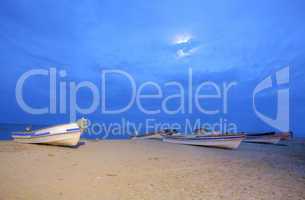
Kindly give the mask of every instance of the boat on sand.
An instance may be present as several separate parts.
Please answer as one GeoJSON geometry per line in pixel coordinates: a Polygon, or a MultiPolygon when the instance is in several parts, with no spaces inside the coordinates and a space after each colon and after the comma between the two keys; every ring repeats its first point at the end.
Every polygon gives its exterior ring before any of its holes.
{"type": "Polygon", "coordinates": [[[292,132],[265,132],[261,133],[256,133],[246,134],[245,142],[258,143],[272,144],[276,144],[280,142],[282,140],[288,140],[292,138],[292,132]]]}
{"type": "Polygon", "coordinates": [[[25,131],[19,132],[15,132],[12,134],[13,140],[20,143],[43,144],[55,145],[64,146],[76,146],[78,143],[80,139],[82,132],[86,129],[88,125],[88,121],[83,118],[75,122],[59,125],[44,128],[36,130],[32,130],[28,129],[25,131]]]}
{"type": "Polygon", "coordinates": [[[139,134],[129,137],[133,140],[141,140],[145,139],[154,140],[162,140],[162,132],[149,132],[151,133],[146,133],[143,135],[137,135],[139,134]]]}
{"type": "Polygon", "coordinates": [[[190,135],[185,136],[179,135],[171,135],[167,136],[164,136],[162,141],[166,142],[180,144],[184,144],[201,146],[212,147],[223,148],[230,149],[234,149],[238,148],[240,144],[245,137],[244,135],[216,135],[210,136],[190,135]]]}
{"type": "Polygon", "coordinates": [[[192,135],[181,135],[177,134],[177,131],[168,131],[164,133],[163,134],[163,141],[166,142],[179,144],[198,145],[196,146],[214,147],[219,148],[234,149],[238,148],[240,144],[245,137],[244,134],[223,134],[217,131],[211,131],[207,129],[196,129],[192,135]]]}

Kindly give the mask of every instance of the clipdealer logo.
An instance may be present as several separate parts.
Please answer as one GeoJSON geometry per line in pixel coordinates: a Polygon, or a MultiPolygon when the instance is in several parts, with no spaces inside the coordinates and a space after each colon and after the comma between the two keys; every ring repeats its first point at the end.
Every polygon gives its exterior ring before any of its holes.
{"type": "Polygon", "coordinates": [[[289,65],[275,72],[274,77],[276,78],[272,79],[272,75],[268,76],[257,85],[253,92],[252,99],[252,103],[253,109],[258,118],[259,118],[268,125],[281,131],[288,131],[290,126],[289,121],[290,102],[289,99],[289,76],[290,70],[289,65]],[[256,98],[257,94],[270,89],[276,89],[277,100],[276,115],[275,119],[272,118],[259,111],[256,106],[256,98]]]}

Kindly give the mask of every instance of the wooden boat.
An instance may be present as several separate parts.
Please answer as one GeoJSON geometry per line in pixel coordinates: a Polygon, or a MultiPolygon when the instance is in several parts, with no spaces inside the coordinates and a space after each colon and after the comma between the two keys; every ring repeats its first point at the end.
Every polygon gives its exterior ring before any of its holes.
{"type": "Polygon", "coordinates": [[[177,133],[177,130],[173,129],[174,130],[170,129],[167,129],[158,131],[154,132],[151,132],[143,134],[140,134],[136,133],[136,134],[130,137],[130,138],[134,140],[143,139],[160,140],[164,139],[163,138],[163,136],[175,134],[177,133]]]}
{"type": "Polygon", "coordinates": [[[87,128],[88,123],[87,120],[83,118],[73,123],[58,125],[37,130],[29,130],[22,132],[13,132],[12,136],[16,142],[22,143],[43,144],[55,145],[64,146],[76,146],[78,143],[81,135],[85,128],[87,128]]]}
{"type": "Polygon", "coordinates": [[[281,137],[276,135],[269,135],[257,136],[247,135],[244,141],[245,142],[258,143],[275,144],[279,143],[279,142],[281,139],[281,137]]]}
{"type": "Polygon", "coordinates": [[[158,132],[149,132],[151,133],[147,133],[143,135],[139,135],[131,136],[130,138],[133,140],[150,139],[153,140],[162,140],[162,135],[158,132]]]}
{"type": "Polygon", "coordinates": [[[241,134],[239,135],[215,135],[211,136],[211,135],[207,136],[191,135],[187,136],[177,135],[173,135],[163,136],[163,141],[166,142],[180,144],[196,145],[200,146],[213,147],[230,149],[234,149],[238,148],[241,142],[245,137],[245,136],[241,134]]]}
{"type": "Polygon", "coordinates": [[[287,131],[289,132],[276,132],[276,134],[281,136],[281,140],[289,140],[293,138],[293,132],[291,131],[287,131]]]}
{"type": "Polygon", "coordinates": [[[257,133],[247,133],[246,136],[266,136],[273,135],[276,133],[274,132],[259,132],[257,133]]]}
{"type": "Polygon", "coordinates": [[[270,144],[276,144],[280,142],[280,140],[288,140],[292,138],[292,132],[265,132],[261,133],[256,133],[246,134],[246,138],[245,138],[244,142],[263,143],[270,144]]]}

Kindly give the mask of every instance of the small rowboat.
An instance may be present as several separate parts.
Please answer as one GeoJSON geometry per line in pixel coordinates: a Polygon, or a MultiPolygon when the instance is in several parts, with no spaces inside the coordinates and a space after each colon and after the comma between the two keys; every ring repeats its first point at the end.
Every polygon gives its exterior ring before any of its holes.
{"type": "Polygon", "coordinates": [[[87,120],[83,118],[73,123],[58,125],[41,129],[37,130],[30,130],[22,132],[13,132],[12,136],[16,142],[22,143],[43,144],[55,145],[64,146],[76,146],[78,143],[80,139],[82,132],[86,129],[88,124],[87,120]]]}
{"type": "Polygon", "coordinates": [[[245,142],[259,143],[272,144],[276,144],[280,142],[280,140],[288,140],[292,138],[292,132],[266,132],[262,133],[258,133],[246,134],[245,142]]]}
{"type": "Polygon", "coordinates": [[[277,144],[281,140],[281,136],[275,135],[267,135],[257,136],[247,135],[245,140],[244,141],[244,142],[257,143],[273,144],[277,144]]]}
{"type": "Polygon", "coordinates": [[[204,136],[192,135],[188,136],[174,135],[170,135],[168,136],[163,136],[163,141],[166,142],[179,144],[196,145],[200,146],[213,147],[230,149],[234,149],[238,148],[240,144],[245,137],[244,135],[222,135],[204,136]]]}
{"type": "Polygon", "coordinates": [[[140,135],[129,137],[133,140],[141,140],[145,139],[154,140],[160,140],[162,139],[162,135],[161,134],[157,132],[156,133],[152,132],[154,133],[149,133],[142,135],[140,135]]]}
{"type": "Polygon", "coordinates": [[[276,132],[276,134],[281,136],[281,140],[289,140],[293,138],[293,132],[291,131],[287,131],[289,132],[276,132]]]}

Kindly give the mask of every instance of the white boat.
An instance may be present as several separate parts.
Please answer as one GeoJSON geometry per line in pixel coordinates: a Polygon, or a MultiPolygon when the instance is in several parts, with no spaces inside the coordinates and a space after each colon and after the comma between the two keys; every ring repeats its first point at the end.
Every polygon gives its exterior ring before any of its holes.
{"type": "Polygon", "coordinates": [[[87,120],[82,118],[82,119],[72,123],[65,124],[48,127],[42,129],[36,130],[30,130],[22,132],[13,132],[12,136],[16,142],[22,143],[43,144],[55,145],[64,146],[75,146],[79,143],[80,137],[85,128],[87,128],[88,123],[87,120]]]}
{"type": "Polygon", "coordinates": [[[225,135],[205,136],[198,136],[194,135],[188,136],[174,135],[170,135],[172,136],[164,136],[163,139],[164,142],[174,143],[179,144],[196,145],[209,147],[213,147],[230,149],[234,149],[238,148],[245,136],[243,135],[225,135]]]}

